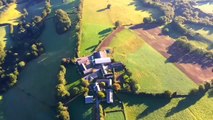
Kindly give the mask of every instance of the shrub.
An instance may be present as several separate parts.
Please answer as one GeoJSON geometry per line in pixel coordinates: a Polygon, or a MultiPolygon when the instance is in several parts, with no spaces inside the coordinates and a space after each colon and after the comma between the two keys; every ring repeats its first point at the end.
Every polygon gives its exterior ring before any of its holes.
{"type": "Polygon", "coordinates": [[[81,82],[84,87],[88,87],[90,84],[88,80],[82,79],[81,78],[81,82]]]}
{"type": "Polygon", "coordinates": [[[21,68],[25,67],[26,63],[23,61],[22,61],[18,63],[18,66],[21,68]]]}
{"type": "Polygon", "coordinates": [[[116,21],[114,24],[116,29],[117,28],[120,26],[121,26],[121,22],[120,21],[116,21]]]}

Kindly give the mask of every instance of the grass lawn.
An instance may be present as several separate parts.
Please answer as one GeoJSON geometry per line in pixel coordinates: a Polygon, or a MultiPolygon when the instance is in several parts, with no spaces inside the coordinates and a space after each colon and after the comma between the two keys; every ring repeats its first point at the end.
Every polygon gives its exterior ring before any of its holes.
{"type": "Polygon", "coordinates": [[[79,96],[79,97],[75,99],[75,100],[68,104],[70,115],[71,119],[74,120],[94,120],[94,113],[95,115],[94,111],[93,106],[95,104],[85,104],[84,99],[84,97],[83,96],[79,96]]]}
{"type": "Polygon", "coordinates": [[[105,120],[125,120],[123,113],[124,112],[109,112],[111,113],[106,113],[106,115],[105,120]]]}
{"type": "Polygon", "coordinates": [[[159,53],[146,43],[134,33],[131,31],[126,29],[119,33],[118,33],[112,42],[109,46],[109,47],[113,49],[113,56],[116,61],[119,61],[125,64],[132,74],[132,78],[138,82],[141,86],[141,92],[145,92],[158,93],[165,91],[165,90],[176,91],[183,94],[186,93],[193,88],[195,88],[197,85],[183,73],[171,63],[166,63],[166,58],[165,58],[159,53]]]}
{"type": "Polygon", "coordinates": [[[184,98],[176,98],[171,100],[171,101],[164,98],[149,97],[145,96],[132,95],[128,94],[128,95],[123,94],[119,94],[119,96],[122,100],[124,103],[126,115],[128,120],[139,120],[143,119],[144,120],[180,120],[184,119],[191,120],[212,120],[213,118],[212,114],[213,112],[213,98],[208,95],[210,95],[210,91],[203,95],[198,95],[198,97],[184,98]]]}
{"type": "Polygon", "coordinates": [[[0,24],[11,23],[9,24],[14,24],[14,25],[18,24],[18,18],[20,18],[22,14],[18,11],[18,9],[17,4],[14,4],[10,5],[8,9],[0,15],[0,24]]]}
{"type": "MultiPolygon", "coordinates": [[[[39,39],[41,40],[46,50],[46,52],[38,58],[28,63],[27,67],[21,72],[17,85],[9,90],[3,97],[3,100],[0,109],[0,114],[3,114],[7,120],[28,120],[26,119],[33,120],[33,119],[40,120],[52,120],[56,119],[55,116],[54,105],[56,105],[55,93],[55,89],[57,78],[57,74],[59,70],[59,66],[62,58],[67,57],[73,57],[75,54],[75,50],[77,39],[76,39],[74,23],[71,30],[61,35],[58,35],[55,30],[55,25],[52,18],[46,21],[45,28],[42,34],[39,39]],[[8,105],[11,106],[13,107],[8,107],[8,105]]],[[[64,4],[62,1],[58,1],[58,4],[53,5],[61,6],[62,10],[64,4]]],[[[79,0],[76,0],[76,2],[69,2],[72,3],[79,3],[79,0]]],[[[74,22],[74,16],[72,16],[74,22]]]]}
{"type": "MultiPolygon", "coordinates": [[[[138,2],[138,0],[108,0],[84,0],[83,2],[82,19],[81,23],[82,23],[81,29],[82,29],[81,33],[82,33],[79,52],[80,56],[83,56],[91,54],[95,49],[100,41],[110,33],[111,33],[111,29],[116,21],[121,21],[121,24],[126,25],[143,23],[143,19],[144,17],[148,17],[153,13],[154,13],[154,9],[149,9],[144,6],[143,6],[142,2],[138,2]],[[107,9],[107,4],[111,4],[111,8],[107,9]]],[[[159,15],[157,11],[155,11],[157,13],[153,15],[159,15]]]]}

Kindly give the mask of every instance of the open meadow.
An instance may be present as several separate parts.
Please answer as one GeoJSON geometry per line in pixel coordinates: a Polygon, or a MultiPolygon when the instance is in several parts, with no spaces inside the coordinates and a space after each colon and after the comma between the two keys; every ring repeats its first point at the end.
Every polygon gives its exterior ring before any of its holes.
{"type": "Polygon", "coordinates": [[[179,93],[185,94],[191,89],[196,87],[197,85],[183,73],[174,65],[171,63],[166,63],[166,58],[164,57],[150,46],[142,39],[135,33],[129,30],[125,29],[116,35],[113,40],[110,44],[109,46],[113,51],[113,58],[117,61],[124,63],[128,69],[129,69],[132,74],[132,78],[136,81],[141,85],[141,92],[156,93],[160,93],[166,90],[169,90],[173,92],[176,91],[179,93]]]}
{"type": "Polygon", "coordinates": [[[148,8],[144,6],[142,2],[140,2],[137,0],[121,0],[123,1],[117,0],[84,0],[83,3],[82,17],[81,24],[81,36],[80,47],[79,52],[80,50],[80,56],[83,56],[91,54],[95,49],[100,42],[110,33],[111,33],[115,22],[119,20],[122,25],[133,25],[143,23],[143,18],[148,17],[152,15],[156,16],[161,14],[155,9],[148,8]],[[108,9],[107,7],[108,5],[112,6],[108,9]]]}
{"type": "Polygon", "coordinates": [[[150,97],[137,95],[125,94],[118,94],[118,95],[124,103],[126,115],[128,120],[180,120],[186,120],[184,119],[191,120],[211,120],[213,119],[212,112],[213,114],[212,107],[213,107],[212,88],[211,90],[207,92],[204,94],[200,94],[193,96],[189,96],[185,98],[174,98],[170,100],[165,98],[150,97]]]}

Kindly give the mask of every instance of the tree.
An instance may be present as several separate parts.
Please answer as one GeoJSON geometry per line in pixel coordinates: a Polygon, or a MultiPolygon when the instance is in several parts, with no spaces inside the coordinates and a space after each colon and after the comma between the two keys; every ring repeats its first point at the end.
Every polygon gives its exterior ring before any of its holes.
{"type": "Polygon", "coordinates": [[[122,26],[121,25],[120,21],[117,21],[113,24],[115,24],[115,28],[120,27],[118,26],[122,26]]]}
{"type": "Polygon", "coordinates": [[[108,4],[107,7],[107,9],[110,9],[111,8],[111,4],[108,4]]]}
{"type": "Polygon", "coordinates": [[[59,119],[57,120],[70,120],[70,116],[68,111],[68,107],[64,106],[65,105],[61,102],[58,103],[57,112],[57,116],[55,116],[59,119]]]}
{"type": "Polygon", "coordinates": [[[59,9],[55,11],[55,23],[56,29],[58,33],[63,33],[67,31],[68,31],[71,26],[71,19],[70,19],[68,14],[64,11],[61,9],[59,9]]]}
{"type": "Polygon", "coordinates": [[[28,16],[28,12],[24,7],[23,12],[23,17],[26,18],[24,17],[28,16]]]}
{"type": "Polygon", "coordinates": [[[67,90],[63,84],[58,84],[56,87],[57,92],[57,96],[62,98],[68,96],[70,96],[70,94],[67,90]]]}
{"type": "Polygon", "coordinates": [[[121,87],[119,83],[114,83],[113,86],[116,91],[121,90],[121,87]]]}
{"type": "Polygon", "coordinates": [[[39,16],[35,16],[33,19],[34,23],[37,24],[41,22],[42,20],[43,19],[39,16]]]}
{"type": "Polygon", "coordinates": [[[9,77],[9,82],[10,80],[9,86],[14,86],[12,85],[16,84],[17,80],[17,75],[13,74],[15,73],[10,73],[8,77],[9,77]]]}
{"type": "Polygon", "coordinates": [[[90,85],[89,81],[84,79],[83,77],[81,80],[81,82],[84,87],[88,87],[90,85]]]}
{"type": "Polygon", "coordinates": [[[105,82],[101,82],[100,85],[100,86],[105,87],[106,85],[106,83],[105,82]]]}
{"type": "Polygon", "coordinates": [[[98,97],[102,99],[106,97],[105,93],[101,91],[98,92],[98,97]]]}
{"type": "Polygon", "coordinates": [[[23,61],[22,61],[18,63],[18,66],[21,68],[25,67],[26,63],[23,61]]]}

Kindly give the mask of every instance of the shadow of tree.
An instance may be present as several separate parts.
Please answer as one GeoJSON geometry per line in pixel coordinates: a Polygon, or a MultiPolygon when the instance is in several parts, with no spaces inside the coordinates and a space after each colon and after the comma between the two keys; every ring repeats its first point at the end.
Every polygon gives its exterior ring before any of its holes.
{"type": "Polygon", "coordinates": [[[100,35],[100,37],[105,37],[111,33],[113,29],[112,28],[109,28],[105,29],[99,32],[98,35],[100,35]]]}
{"type": "Polygon", "coordinates": [[[169,117],[173,115],[174,115],[174,114],[186,109],[192,105],[193,105],[204,96],[207,91],[201,91],[203,92],[199,92],[194,95],[190,95],[188,96],[184,99],[180,101],[179,102],[177,106],[172,108],[170,111],[168,111],[166,115],[165,116],[165,117],[169,117]]]}
{"type": "Polygon", "coordinates": [[[85,49],[86,50],[92,51],[91,52],[95,50],[98,45],[94,45],[92,46],[91,46],[85,49]]]}
{"type": "Polygon", "coordinates": [[[131,27],[129,28],[133,30],[135,29],[144,28],[142,29],[146,30],[158,27],[159,26],[161,25],[159,24],[153,24],[155,23],[151,24],[145,24],[141,23],[143,24],[138,24],[131,27]]]}
{"type": "Polygon", "coordinates": [[[118,95],[120,99],[121,98],[124,103],[127,103],[127,106],[141,105],[143,104],[147,106],[147,108],[141,113],[137,116],[137,119],[141,119],[145,117],[151,113],[163,107],[169,103],[171,99],[166,98],[162,97],[153,96],[149,95],[143,95],[127,94],[122,93],[118,94],[118,95]]]}
{"type": "Polygon", "coordinates": [[[97,10],[97,12],[102,12],[108,9],[109,8],[105,8],[97,10]]]}
{"type": "Polygon", "coordinates": [[[211,98],[209,97],[213,97],[213,87],[208,93],[208,97],[211,98]]]}
{"type": "Polygon", "coordinates": [[[213,67],[213,59],[210,59],[204,55],[199,55],[194,52],[191,52],[187,50],[183,49],[175,42],[175,43],[171,45],[168,49],[167,53],[171,54],[171,55],[167,60],[166,62],[179,63],[186,63],[197,64],[201,65],[202,68],[205,69],[209,67],[213,67]]]}

